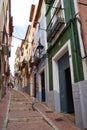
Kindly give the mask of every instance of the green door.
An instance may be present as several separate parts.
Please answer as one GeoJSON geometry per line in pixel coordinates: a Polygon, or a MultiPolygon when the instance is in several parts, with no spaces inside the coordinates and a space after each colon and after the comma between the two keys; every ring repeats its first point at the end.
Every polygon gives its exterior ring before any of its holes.
{"type": "Polygon", "coordinates": [[[59,79],[60,91],[60,97],[61,111],[63,113],[72,113],[74,109],[73,106],[72,90],[71,79],[70,72],[69,61],[69,57],[68,52],[58,60],[59,75],[59,79]]]}

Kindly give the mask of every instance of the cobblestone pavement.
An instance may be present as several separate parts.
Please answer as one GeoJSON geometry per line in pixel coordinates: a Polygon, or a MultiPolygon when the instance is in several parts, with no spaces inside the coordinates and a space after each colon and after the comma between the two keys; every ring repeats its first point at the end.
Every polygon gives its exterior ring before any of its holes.
{"type": "Polygon", "coordinates": [[[65,115],[58,113],[56,113],[54,112],[45,105],[43,103],[39,102],[35,99],[32,97],[31,97],[25,93],[19,92],[15,90],[11,90],[10,95],[6,117],[2,130],[78,130],[78,129],[73,122],[70,121],[65,115]]]}

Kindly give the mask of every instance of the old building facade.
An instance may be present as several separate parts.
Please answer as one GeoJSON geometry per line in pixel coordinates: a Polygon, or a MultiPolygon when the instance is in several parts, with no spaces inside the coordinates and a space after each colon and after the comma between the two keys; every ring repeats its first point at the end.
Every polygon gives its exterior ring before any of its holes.
{"type": "Polygon", "coordinates": [[[9,74],[10,70],[9,63],[9,59],[11,50],[11,46],[9,45],[11,45],[12,37],[13,28],[12,23],[11,8],[11,1],[9,0],[1,0],[0,3],[0,83],[1,81],[0,86],[0,90],[3,92],[1,92],[2,94],[0,96],[2,95],[3,97],[5,90],[4,90],[5,88],[4,87],[6,86],[6,82],[8,79],[9,74]]]}
{"type": "Polygon", "coordinates": [[[36,41],[35,45],[36,47],[34,55],[34,67],[35,65],[34,73],[34,77],[36,94],[35,94],[37,99],[40,101],[44,101],[43,102],[47,101],[46,93],[47,91],[46,78],[47,80],[46,75],[46,47],[45,49],[46,43],[46,33],[45,26],[46,22],[45,15],[45,1],[43,0],[41,1],[39,1],[38,4],[37,10],[33,25],[36,28],[35,33],[36,38],[35,42],[36,41]]]}
{"type": "Polygon", "coordinates": [[[87,8],[86,5],[86,1],[82,1],[58,0],[56,1],[52,0],[48,1],[48,0],[46,2],[47,10],[46,14],[47,20],[47,31],[48,53],[48,57],[49,63],[48,61],[49,67],[49,85],[48,102],[49,106],[54,110],[58,112],[67,113],[75,113],[75,121],[77,126],[82,129],[86,129],[86,116],[87,118],[86,111],[86,107],[87,103],[85,99],[86,99],[87,83],[86,79],[87,81],[86,75],[87,77],[86,56],[86,38],[84,34],[86,34],[84,28],[86,23],[85,22],[86,17],[85,16],[83,12],[84,12],[83,6],[85,6],[85,10],[87,8]]]}
{"type": "Polygon", "coordinates": [[[36,97],[39,101],[47,102],[48,106],[53,110],[60,113],[66,114],[70,114],[74,115],[76,125],[81,129],[87,129],[87,109],[86,111],[87,103],[86,99],[87,93],[86,95],[87,89],[87,50],[86,39],[87,41],[86,34],[86,23],[87,25],[86,14],[83,12],[87,10],[87,4],[86,0],[43,0],[41,1],[39,0],[36,10],[34,5],[31,6],[31,9],[29,21],[32,23],[28,28],[25,38],[24,44],[22,45],[26,45],[28,40],[30,46],[30,50],[28,47],[29,52],[28,55],[26,53],[27,59],[27,63],[24,67],[26,73],[22,73],[22,78],[26,77],[27,81],[27,84],[23,86],[25,87],[26,85],[30,87],[29,88],[28,93],[32,96],[36,97]]]}
{"type": "Polygon", "coordinates": [[[87,103],[86,99],[87,97],[87,93],[86,95],[87,91],[87,42],[86,44],[87,39],[86,34],[86,24],[87,26],[86,18],[87,20],[86,15],[86,13],[85,13],[87,10],[87,1],[85,0],[76,0],[75,2],[74,0],[75,11],[75,15],[76,13],[75,18],[77,23],[77,27],[79,40],[80,50],[81,54],[82,64],[83,68],[84,80],[81,81],[74,84],[74,89],[75,93],[74,91],[75,98],[77,95],[78,99],[77,101],[77,98],[73,99],[75,100],[76,116],[77,114],[76,119],[76,124],[82,129],[87,129],[87,123],[86,125],[87,117],[87,109],[86,111],[87,103]],[[78,108],[79,106],[79,110],[78,108]]]}

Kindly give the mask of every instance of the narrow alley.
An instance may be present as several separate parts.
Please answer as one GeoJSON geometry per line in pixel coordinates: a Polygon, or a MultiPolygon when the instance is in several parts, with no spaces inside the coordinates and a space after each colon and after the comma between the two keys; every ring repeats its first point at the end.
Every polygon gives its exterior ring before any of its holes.
{"type": "MultiPolygon", "coordinates": [[[[76,128],[73,122],[72,122],[63,115],[61,114],[55,113],[45,105],[43,103],[39,102],[35,99],[32,97],[31,97],[25,93],[23,93],[19,91],[12,89],[11,89],[9,93],[9,97],[7,105],[7,109],[6,116],[4,119],[4,123],[2,123],[2,129],[0,130],[39,130],[37,129],[42,130],[78,130],[78,128],[76,128]]],[[[1,111],[1,106],[0,109],[1,111]]],[[[5,102],[4,103],[5,105],[5,102]]]]}
{"type": "Polygon", "coordinates": [[[26,97],[19,93],[15,91],[11,90],[10,97],[8,105],[7,115],[5,123],[7,124],[3,124],[5,125],[3,126],[8,128],[5,130],[25,130],[23,129],[30,130],[35,130],[40,128],[41,126],[41,130],[47,129],[48,130],[53,130],[53,128],[44,120],[42,115],[37,111],[32,109],[32,107],[31,100],[28,100],[26,97]]]}
{"type": "Polygon", "coordinates": [[[87,0],[0,0],[0,130],[87,130],[87,67],[87,10],[87,0]]]}

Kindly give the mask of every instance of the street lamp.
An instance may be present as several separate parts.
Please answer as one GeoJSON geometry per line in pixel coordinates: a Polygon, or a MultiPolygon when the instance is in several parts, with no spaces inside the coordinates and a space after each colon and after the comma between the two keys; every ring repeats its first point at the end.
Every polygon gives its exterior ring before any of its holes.
{"type": "Polygon", "coordinates": [[[41,57],[42,51],[44,47],[40,42],[39,40],[39,43],[36,49],[35,56],[39,58],[40,60],[41,57]]]}

